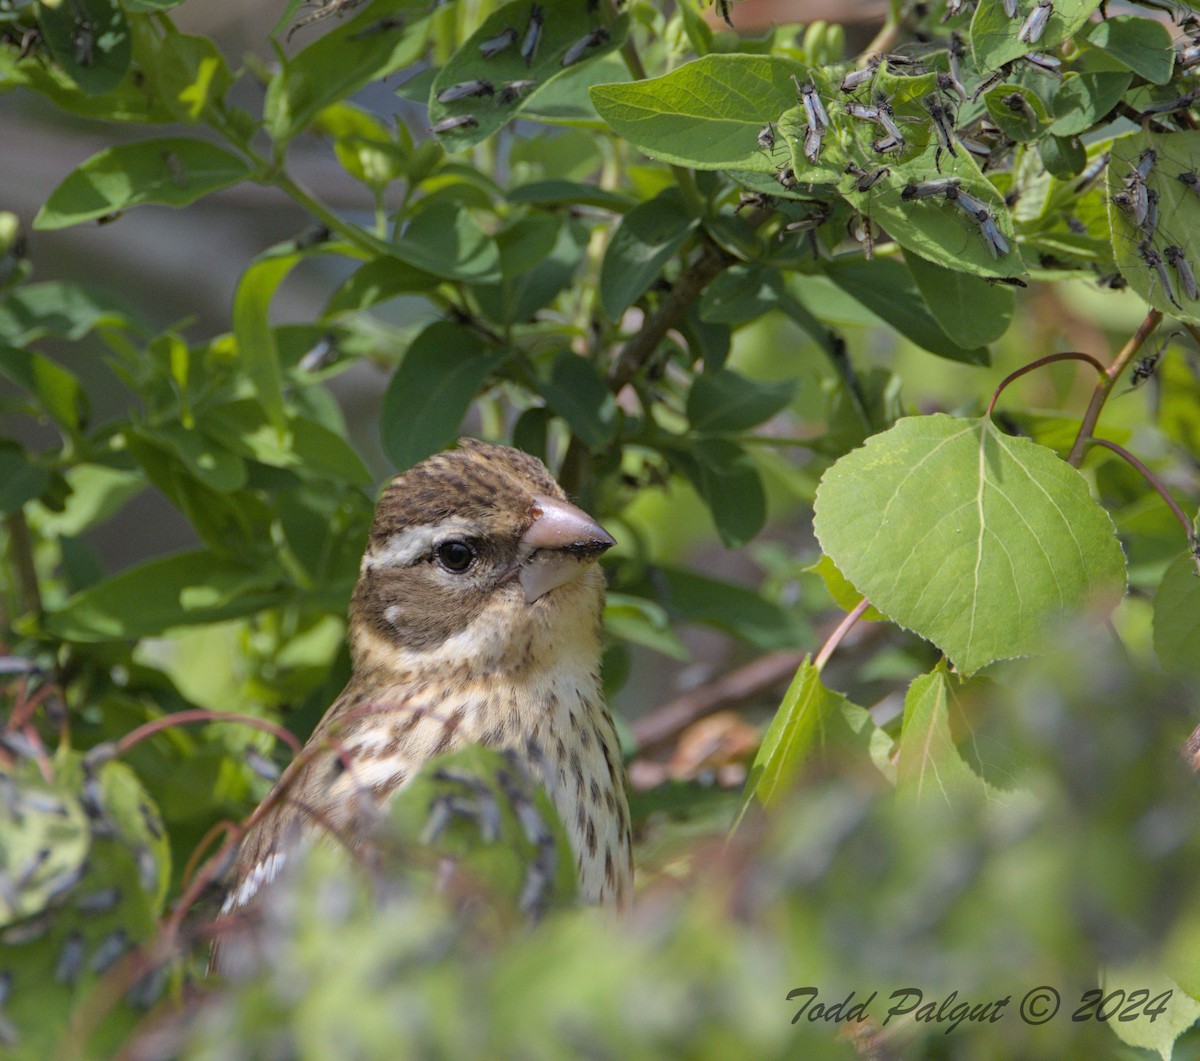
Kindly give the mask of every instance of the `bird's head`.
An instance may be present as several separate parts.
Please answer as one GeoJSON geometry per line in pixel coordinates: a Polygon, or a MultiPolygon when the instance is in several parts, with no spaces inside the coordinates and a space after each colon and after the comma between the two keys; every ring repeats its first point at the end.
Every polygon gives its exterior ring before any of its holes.
{"type": "Polygon", "coordinates": [[[510,448],[463,438],[458,449],[433,455],[392,480],[379,500],[351,609],[351,645],[358,658],[383,651],[392,665],[415,666],[437,659],[501,666],[531,652],[544,653],[549,642],[581,638],[595,642],[603,596],[603,576],[593,562],[615,542],[599,524],[570,502],[543,464],[534,457],[510,448]]]}

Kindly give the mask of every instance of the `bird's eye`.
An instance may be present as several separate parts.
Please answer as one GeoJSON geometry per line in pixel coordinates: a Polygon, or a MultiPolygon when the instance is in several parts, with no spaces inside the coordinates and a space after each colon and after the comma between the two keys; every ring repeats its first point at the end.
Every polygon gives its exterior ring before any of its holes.
{"type": "Polygon", "coordinates": [[[475,557],[475,550],[465,542],[457,540],[449,540],[438,545],[435,550],[435,555],[438,562],[444,569],[453,573],[463,573],[470,567],[475,557]]]}

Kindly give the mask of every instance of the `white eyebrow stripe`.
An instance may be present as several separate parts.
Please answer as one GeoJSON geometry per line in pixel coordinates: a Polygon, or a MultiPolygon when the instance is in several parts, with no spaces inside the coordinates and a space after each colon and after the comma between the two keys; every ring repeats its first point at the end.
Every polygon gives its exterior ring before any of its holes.
{"type": "Polygon", "coordinates": [[[457,517],[452,517],[435,524],[408,527],[375,545],[364,554],[361,569],[405,567],[430,557],[435,543],[450,537],[478,537],[482,534],[477,522],[457,517]]]}

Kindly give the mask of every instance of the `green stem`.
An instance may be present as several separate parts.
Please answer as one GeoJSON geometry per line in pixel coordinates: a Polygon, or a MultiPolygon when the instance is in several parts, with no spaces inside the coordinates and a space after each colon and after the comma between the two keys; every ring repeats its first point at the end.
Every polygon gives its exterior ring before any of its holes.
{"type": "Polygon", "coordinates": [[[359,227],[344,221],[316,199],[305,189],[284,172],[276,168],[264,182],[273,184],[299,204],[329,230],[340,235],[348,242],[369,252],[373,255],[378,254],[381,249],[379,242],[359,227]]]}
{"type": "Polygon", "coordinates": [[[1074,468],[1080,466],[1104,405],[1124,370],[1162,320],[1162,311],[1151,310],[1135,333],[1097,381],[1092,397],[1086,410],[1078,433],[1067,460],[1074,468]]]}
{"type": "Polygon", "coordinates": [[[230,145],[241,151],[260,172],[259,183],[274,185],[299,204],[331,232],[336,232],[350,243],[377,255],[381,249],[381,243],[357,226],[344,221],[326,207],[284,171],[281,160],[272,162],[233,135],[227,119],[219,112],[214,112],[210,125],[224,136],[230,145]]]}

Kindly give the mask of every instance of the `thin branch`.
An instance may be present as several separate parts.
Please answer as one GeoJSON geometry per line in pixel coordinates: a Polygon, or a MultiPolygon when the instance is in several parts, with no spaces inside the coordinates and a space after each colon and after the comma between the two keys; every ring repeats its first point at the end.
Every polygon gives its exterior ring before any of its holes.
{"type": "Polygon", "coordinates": [[[1102,378],[1106,373],[1105,366],[1096,358],[1092,355],[1082,352],[1071,351],[1057,353],[1040,358],[1023,366],[1006,376],[995,389],[987,410],[986,415],[990,418],[997,402],[1003,390],[1018,378],[1038,368],[1054,362],[1065,360],[1077,360],[1084,361],[1092,365],[1102,378]]]}
{"type": "Polygon", "coordinates": [[[1133,454],[1115,442],[1093,437],[1086,440],[1089,445],[1097,445],[1106,448],[1120,456],[1145,478],[1148,483],[1160,494],[1184,529],[1190,548],[1195,547],[1195,535],[1191,521],[1153,472],[1133,454]]]}
{"type": "Polygon", "coordinates": [[[1137,330],[1097,382],[1087,409],[1082,420],[1079,431],[1067,460],[1073,467],[1079,467],[1086,451],[1087,440],[1092,437],[1101,412],[1121,374],[1162,320],[1162,311],[1151,310],[1137,330]]]}
{"type": "Polygon", "coordinates": [[[223,820],[218,822],[209,829],[192,851],[184,868],[181,881],[184,888],[189,886],[198,868],[205,860],[211,841],[220,835],[224,838],[218,851],[225,848],[231,834],[236,834],[235,840],[240,842],[241,830],[237,824],[228,820],[223,820]]]}
{"type": "Polygon", "coordinates": [[[619,352],[609,375],[610,388],[616,393],[635,378],[640,370],[650,361],[667,332],[678,324],[708,284],[737,260],[706,239],[699,255],[683,273],[655,312],[646,319],[640,331],[628,340],[619,352]]]}
{"type": "Polygon", "coordinates": [[[635,722],[632,727],[639,756],[669,743],[683,730],[694,723],[730,705],[748,700],[790,679],[809,653],[804,650],[781,650],[763,655],[742,666],[677,696],[635,722]]]}
{"type": "MultiPolygon", "coordinates": [[[[789,682],[812,652],[805,649],[790,649],[770,652],[677,696],[655,708],[632,725],[633,734],[637,742],[637,756],[642,757],[669,744],[684,730],[693,724],[723,709],[733,707],[751,700],[789,682]]],[[[887,624],[873,623],[863,632],[865,636],[881,636],[887,624]]]]}
{"type": "Polygon", "coordinates": [[[122,755],[142,740],[173,726],[201,722],[232,722],[239,723],[268,732],[289,746],[296,755],[301,751],[301,744],[296,736],[284,728],[259,717],[235,713],[221,712],[204,709],[192,709],[166,715],[143,724],[128,733],[117,743],[116,754],[122,755]]]}
{"type": "Polygon", "coordinates": [[[865,597],[841,621],[826,641],[815,658],[813,666],[819,673],[842,641],[869,606],[869,602],[865,597]]]}

